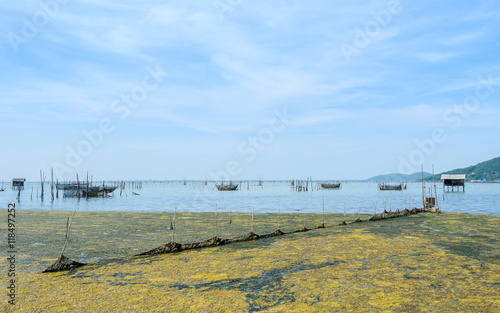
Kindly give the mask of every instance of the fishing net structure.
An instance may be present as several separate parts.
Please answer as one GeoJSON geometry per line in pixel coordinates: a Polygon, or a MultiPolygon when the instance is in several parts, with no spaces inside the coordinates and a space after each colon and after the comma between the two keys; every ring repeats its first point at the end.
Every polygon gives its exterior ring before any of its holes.
{"type": "MultiPolygon", "coordinates": [[[[291,232],[285,233],[279,229],[271,233],[261,235],[257,234],[252,231],[244,235],[233,238],[221,238],[217,236],[204,241],[183,244],[172,241],[166,244],[145,252],[135,255],[136,256],[142,256],[164,254],[208,247],[219,246],[232,243],[250,241],[296,233],[306,232],[312,230],[305,227],[291,232]]],[[[433,212],[429,209],[422,209],[414,208],[411,210],[406,209],[387,212],[386,210],[381,214],[374,214],[368,221],[375,221],[400,217],[426,212],[433,212]]],[[[356,220],[348,223],[344,221],[340,224],[341,226],[349,224],[365,222],[359,217],[356,220]]],[[[320,226],[314,227],[317,229],[325,228],[324,222],[320,226]]]]}
{"type": "Polygon", "coordinates": [[[385,209],[384,212],[380,214],[375,214],[368,220],[372,221],[375,221],[394,218],[407,216],[425,212],[429,212],[438,213],[440,212],[439,208],[426,209],[414,208],[410,210],[409,209],[399,210],[387,212],[385,209]]]}
{"type": "MultiPolygon", "coordinates": [[[[260,235],[250,231],[249,233],[233,238],[221,238],[217,236],[203,241],[191,243],[179,243],[174,241],[173,236],[172,241],[151,250],[135,255],[136,256],[145,256],[181,252],[181,251],[218,246],[239,242],[253,241],[268,238],[281,236],[289,234],[306,232],[315,229],[320,229],[325,228],[324,222],[320,225],[309,230],[305,225],[301,228],[297,230],[289,232],[284,232],[280,229],[278,223],[278,229],[270,233],[260,235]]],[[[66,271],[87,265],[87,263],[83,263],[72,260],[64,255],[64,252],[68,243],[70,227],[74,214],[72,218],[68,218],[65,244],[60,256],[53,264],[43,271],[43,273],[66,271]]],[[[407,216],[425,212],[441,213],[439,208],[426,208],[422,209],[414,208],[410,210],[408,209],[387,212],[385,209],[381,214],[374,214],[368,221],[375,221],[394,218],[407,216]]],[[[339,226],[363,222],[359,216],[356,220],[348,223],[344,220],[339,226]]]]}
{"type": "Polygon", "coordinates": [[[156,248],[140,254],[135,256],[141,256],[161,254],[177,252],[194,249],[224,245],[226,244],[239,242],[252,241],[267,238],[280,236],[288,234],[293,233],[308,231],[308,229],[304,227],[304,228],[299,230],[288,233],[284,232],[279,229],[271,233],[260,235],[253,232],[250,232],[244,235],[233,238],[221,238],[217,236],[207,240],[199,242],[193,243],[182,244],[178,243],[172,241],[166,244],[156,248]]]}
{"type": "Polygon", "coordinates": [[[59,258],[55,262],[55,263],[50,266],[41,273],[55,272],[66,271],[87,265],[87,263],[83,263],[72,260],[68,258],[63,254],[67,246],[69,239],[69,234],[71,226],[72,221],[76,212],[76,208],[71,218],[68,217],[66,231],[66,240],[63,249],[59,258]]]}
{"type": "Polygon", "coordinates": [[[62,255],[56,260],[57,261],[42,272],[43,273],[65,271],[80,267],[87,265],[87,263],[81,263],[70,259],[63,255],[62,255]]]}

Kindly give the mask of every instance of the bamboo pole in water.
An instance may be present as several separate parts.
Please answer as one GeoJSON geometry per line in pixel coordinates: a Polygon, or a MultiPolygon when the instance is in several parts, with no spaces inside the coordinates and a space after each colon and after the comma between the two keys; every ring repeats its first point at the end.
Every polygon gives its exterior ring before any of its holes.
{"type": "Polygon", "coordinates": [[[439,207],[437,197],[437,190],[434,177],[434,165],[432,165],[433,184],[435,193],[434,192],[435,196],[435,206],[438,207],[439,207]]]}
{"type": "Polygon", "coordinates": [[[51,168],[51,200],[54,201],[54,181],[53,168],[51,168]]]}
{"type": "Polygon", "coordinates": [[[425,186],[424,179],[423,168],[423,164],[421,165],[422,179],[422,204],[423,206],[421,207],[425,209],[425,186]]]}
{"type": "Polygon", "coordinates": [[[77,197],[80,198],[80,185],[79,180],[78,173],[76,174],[77,178],[77,197]]]}
{"type": "Polygon", "coordinates": [[[45,178],[44,175],[43,175],[41,170],[40,170],[41,186],[41,201],[43,201],[44,195],[44,182],[45,178]]]}
{"type": "Polygon", "coordinates": [[[89,183],[88,174],[88,170],[87,172],[86,187],[86,196],[87,200],[89,196],[89,183]]]}

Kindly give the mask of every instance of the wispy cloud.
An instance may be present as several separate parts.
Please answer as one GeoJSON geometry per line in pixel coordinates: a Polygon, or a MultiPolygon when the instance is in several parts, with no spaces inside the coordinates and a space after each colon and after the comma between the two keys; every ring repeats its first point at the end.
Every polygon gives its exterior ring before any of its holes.
{"type": "Polygon", "coordinates": [[[451,52],[425,52],[423,53],[417,53],[417,57],[427,62],[439,62],[446,61],[457,56],[458,54],[451,52]]]}
{"type": "MultiPolygon", "coordinates": [[[[122,146],[134,153],[147,152],[160,164],[159,151],[164,151],[163,137],[191,152],[200,148],[211,149],[199,139],[217,141],[217,148],[234,151],[238,141],[254,136],[268,124],[274,110],[286,107],[295,117],[280,138],[287,138],[286,131],[294,134],[283,150],[305,146],[311,149],[320,146],[324,154],[333,151],[325,142],[331,139],[330,134],[340,134],[335,139],[346,155],[345,163],[350,165],[349,151],[366,151],[360,145],[373,147],[384,146],[396,155],[400,140],[409,143],[441,122],[443,109],[465,97],[479,85],[479,78],[493,76],[489,85],[496,90],[487,103],[497,103],[500,96],[498,58],[500,47],[495,37],[500,31],[500,7],[494,2],[469,2],[458,5],[450,2],[402,1],[403,10],[390,21],[349,64],[338,47],[343,42],[354,42],[358,30],[376,20],[373,14],[387,9],[387,3],[373,0],[362,2],[342,1],[333,3],[323,0],[313,2],[291,1],[244,1],[221,19],[210,1],[168,3],[161,1],[142,2],[85,0],[68,2],[37,34],[15,52],[6,38],[9,32],[21,33],[24,22],[41,9],[36,2],[24,3],[6,2],[0,16],[0,28],[4,30],[4,45],[0,46],[1,85],[0,98],[0,133],[8,133],[7,123],[39,129],[39,136],[52,139],[63,147],[71,144],[63,134],[49,133],[47,128],[63,122],[73,136],[79,136],[81,128],[91,128],[105,116],[117,122],[117,130],[110,138],[108,144],[116,148],[105,151],[112,156],[119,157],[122,146]],[[145,66],[158,63],[170,76],[124,119],[120,119],[110,105],[142,81],[145,66]],[[112,145],[112,140],[126,143],[131,133],[154,139],[143,142],[136,138],[127,145],[112,145]],[[391,145],[385,142],[388,134],[399,143],[391,145]],[[175,142],[168,136],[173,133],[184,140],[175,142]]],[[[35,140],[26,132],[14,134],[17,141],[33,147],[35,140]]],[[[484,120],[491,134],[499,131],[492,118],[488,119],[477,112],[478,119],[484,120]]],[[[277,177],[289,175],[286,171],[280,172],[271,164],[264,170],[277,177]]],[[[380,154],[374,156],[373,163],[382,164],[388,159],[380,154]]],[[[214,151],[214,159],[221,160],[227,156],[214,151]]],[[[310,172],[323,173],[320,164],[310,172]]],[[[304,163],[315,164],[304,153],[304,163]]],[[[53,160],[40,160],[47,165],[53,160]]],[[[473,148],[476,142],[466,142],[473,148]]]]}
{"type": "Polygon", "coordinates": [[[468,44],[469,44],[474,41],[476,41],[482,38],[487,34],[486,30],[483,26],[480,30],[474,32],[470,32],[459,34],[449,38],[444,39],[442,42],[444,45],[453,46],[468,44]]]}

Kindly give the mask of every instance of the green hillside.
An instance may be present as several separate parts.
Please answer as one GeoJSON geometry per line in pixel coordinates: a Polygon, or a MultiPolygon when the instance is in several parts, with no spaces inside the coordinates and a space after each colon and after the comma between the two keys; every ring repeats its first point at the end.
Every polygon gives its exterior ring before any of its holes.
{"type": "MultiPolygon", "coordinates": [[[[488,161],[482,162],[476,165],[470,166],[466,168],[457,169],[435,175],[435,179],[440,179],[441,174],[466,174],[466,180],[478,180],[495,181],[500,180],[500,157],[488,161]]],[[[425,179],[427,180],[432,180],[432,176],[425,179]]]]}
{"type": "MultiPolygon", "coordinates": [[[[422,176],[422,172],[418,172],[409,175],[398,173],[394,173],[390,174],[380,175],[367,179],[366,181],[378,181],[393,182],[408,181],[421,180],[422,176]]],[[[424,177],[427,177],[433,175],[430,173],[424,172],[424,177]]]]}

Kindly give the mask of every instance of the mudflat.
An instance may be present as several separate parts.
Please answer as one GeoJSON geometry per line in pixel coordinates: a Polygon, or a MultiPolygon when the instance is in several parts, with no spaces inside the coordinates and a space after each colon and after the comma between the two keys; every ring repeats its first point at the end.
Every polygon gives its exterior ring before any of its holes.
{"type": "Polygon", "coordinates": [[[8,297],[2,294],[2,311],[36,312],[75,311],[106,311],[227,312],[323,312],[366,311],[389,312],[435,312],[466,311],[489,312],[500,311],[500,216],[456,213],[429,214],[425,213],[387,220],[368,222],[369,215],[346,215],[346,226],[339,226],[345,216],[335,214],[254,214],[237,213],[204,213],[182,212],[173,213],[121,212],[77,212],[73,221],[65,256],[88,265],[74,270],[56,273],[40,273],[58,258],[64,245],[67,219],[73,212],[18,211],[16,218],[16,305],[8,304],[8,297]],[[282,236],[154,256],[134,256],[170,242],[188,243],[206,240],[213,237],[234,238],[252,231],[258,234],[271,233],[279,228],[283,231],[290,232],[305,227],[312,230],[282,236]],[[359,217],[367,222],[350,223],[359,217]],[[326,228],[314,229],[324,222],[326,228]]]}

